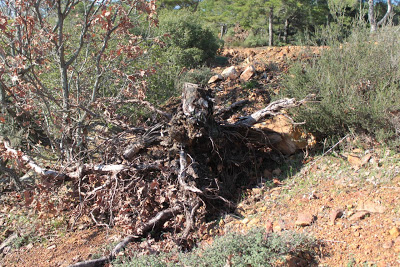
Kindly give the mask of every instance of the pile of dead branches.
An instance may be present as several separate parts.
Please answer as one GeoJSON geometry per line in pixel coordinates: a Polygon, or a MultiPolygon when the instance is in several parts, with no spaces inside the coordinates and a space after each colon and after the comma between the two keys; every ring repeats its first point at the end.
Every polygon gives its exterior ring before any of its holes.
{"type": "MultiPolygon", "coordinates": [[[[41,167],[30,157],[11,147],[7,139],[1,142],[2,157],[16,160],[20,165],[33,170],[41,177],[36,185],[25,189],[24,193],[26,205],[49,212],[73,210],[69,225],[72,230],[83,215],[89,217],[95,225],[108,227],[119,226],[124,229],[128,237],[118,244],[108,256],[97,260],[83,263],[75,266],[89,266],[110,261],[128,243],[150,235],[160,237],[160,230],[169,234],[180,247],[189,249],[196,238],[196,230],[210,215],[233,209],[242,186],[257,183],[262,174],[262,170],[282,154],[274,146],[282,140],[282,135],[272,131],[257,129],[251,127],[264,117],[276,115],[283,109],[301,105],[306,100],[284,99],[270,103],[267,107],[239,120],[234,125],[215,119],[212,92],[193,84],[185,84],[181,103],[173,115],[154,108],[154,112],[162,115],[162,120],[150,127],[133,130],[128,126],[116,135],[106,138],[95,150],[107,151],[108,156],[101,158],[103,162],[80,161],[52,170],[41,167]],[[65,193],[63,199],[53,193],[56,187],[65,193]]],[[[220,115],[231,110],[228,108],[223,111],[217,111],[220,115]]]]}

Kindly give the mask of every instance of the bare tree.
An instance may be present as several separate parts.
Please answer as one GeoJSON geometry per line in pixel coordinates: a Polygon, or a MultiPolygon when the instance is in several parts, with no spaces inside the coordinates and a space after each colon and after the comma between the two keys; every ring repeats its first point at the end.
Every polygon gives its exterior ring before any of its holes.
{"type": "Polygon", "coordinates": [[[368,17],[370,22],[370,26],[371,32],[376,32],[377,28],[387,22],[389,18],[393,15],[394,12],[393,11],[392,1],[391,0],[387,0],[387,7],[388,5],[387,11],[383,18],[377,22],[374,9],[374,1],[372,0],[368,0],[369,9],[368,12],[368,17]]]}

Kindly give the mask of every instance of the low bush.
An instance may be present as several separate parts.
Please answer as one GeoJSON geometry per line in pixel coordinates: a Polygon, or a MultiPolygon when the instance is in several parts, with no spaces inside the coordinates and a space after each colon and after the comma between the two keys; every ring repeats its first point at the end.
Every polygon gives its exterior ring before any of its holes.
{"type": "Polygon", "coordinates": [[[115,262],[113,266],[213,266],[225,266],[228,259],[233,266],[274,266],[274,264],[285,262],[288,256],[301,256],[306,257],[309,261],[313,259],[314,255],[314,250],[317,244],[314,238],[301,234],[289,231],[281,233],[272,233],[267,235],[262,229],[255,229],[246,234],[230,233],[220,237],[216,237],[212,245],[195,249],[191,252],[185,253],[174,254],[174,260],[171,259],[171,254],[166,254],[138,256],[130,259],[120,259],[115,262]]]}
{"type": "Polygon", "coordinates": [[[221,48],[223,43],[215,36],[213,32],[205,27],[201,22],[198,16],[194,13],[183,10],[164,10],[159,17],[159,27],[158,31],[159,35],[165,35],[164,40],[166,44],[165,56],[169,58],[170,64],[172,64],[189,67],[194,67],[204,63],[215,58],[217,51],[221,48]]]}
{"type": "Polygon", "coordinates": [[[334,43],[318,57],[295,63],[286,76],[284,84],[285,90],[281,91],[282,95],[301,99],[310,94],[315,94],[317,100],[291,112],[297,122],[306,121],[304,127],[309,131],[315,133],[320,137],[333,140],[350,132],[365,133],[374,137],[379,141],[394,144],[399,144],[400,121],[399,117],[400,107],[400,51],[400,31],[394,27],[387,27],[374,34],[369,34],[369,29],[358,27],[350,36],[344,44],[334,43]]]}
{"type": "Polygon", "coordinates": [[[213,73],[210,68],[206,67],[200,67],[202,68],[195,69],[182,73],[178,80],[176,81],[175,86],[180,92],[184,83],[188,82],[189,83],[193,83],[198,84],[204,86],[206,86],[209,79],[214,75],[214,71],[213,73]]]}
{"type": "Polygon", "coordinates": [[[267,35],[263,35],[259,34],[259,35],[250,34],[245,40],[242,44],[246,47],[257,47],[264,46],[268,45],[268,39],[267,35]]]}

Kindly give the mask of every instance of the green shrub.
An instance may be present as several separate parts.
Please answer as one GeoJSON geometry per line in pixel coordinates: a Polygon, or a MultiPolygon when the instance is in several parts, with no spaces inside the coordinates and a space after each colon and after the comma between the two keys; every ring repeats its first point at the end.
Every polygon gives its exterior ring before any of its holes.
{"type": "Polygon", "coordinates": [[[313,258],[316,244],[315,239],[305,235],[289,231],[281,233],[273,233],[266,235],[263,229],[255,229],[246,234],[230,233],[220,237],[216,237],[212,245],[196,249],[191,252],[178,254],[178,260],[174,257],[175,260],[171,260],[171,254],[164,254],[135,257],[128,261],[121,259],[113,264],[116,266],[225,266],[229,257],[233,266],[272,266],[279,262],[284,262],[289,255],[295,256],[306,255],[308,259],[313,258]]]}
{"type": "Polygon", "coordinates": [[[174,96],[178,96],[181,92],[175,85],[177,81],[182,68],[176,65],[165,64],[157,69],[155,74],[151,75],[147,80],[148,85],[147,88],[147,100],[153,103],[157,104],[161,104],[168,100],[169,98],[174,96]]]}
{"type": "Polygon", "coordinates": [[[310,94],[317,95],[317,100],[291,112],[297,121],[305,121],[307,130],[315,133],[324,138],[333,138],[344,135],[350,132],[365,133],[375,137],[379,142],[398,143],[399,139],[400,121],[397,114],[400,109],[400,52],[399,31],[392,27],[388,27],[372,36],[367,28],[357,28],[344,44],[334,44],[324,51],[319,58],[315,57],[311,60],[295,63],[285,78],[284,85],[287,89],[281,91],[283,95],[301,99],[310,94]]]}
{"type": "Polygon", "coordinates": [[[180,76],[175,85],[177,89],[181,92],[182,87],[185,82],[198,84],[203,86],[207,85],[208,80],[212,77],[215,73],[210,70],[212,69],[205,67],[204,67],[197,69],[193,69],[187,72],[185,72],[180,76]]]}
{"type": "Polygon", "coordinates": [[[203,249],[198,249],[193,252],[182,259],[185,266],[224,266],[231,255],[231,261],[233,266],[271,266],[278,261],[283,262],[288,255],[298,255],[301,253],[308,254],[313,254],[313,247],[316,243],[312,238],[293,232],[273,233],[267,236],[263,230],[255,229],[244,235],[235,233],[231,233],[221,237],[217,237],[212,245],[203,249]]]}
{"type": "Polygon", "coordinates": [[[163,39],[166,43],[167,47],[165,54],[169,59],[172,64],[189,67],[193,67],[212,59],[216,56],[217,50],[221,47],[222,43],[211,31],[203,26],[199,18],[195,13],[189,12],[186,10],[163,10],[159,17],[159,35],[168,35],[163,39]]]}
{"type": "Polygon", "coordinates": [[[243,43],[244,46],[247,47],[255,47],[266,46],[268,43],[267,35],[258,35],[250,34],[245,40],[243,43]]]}

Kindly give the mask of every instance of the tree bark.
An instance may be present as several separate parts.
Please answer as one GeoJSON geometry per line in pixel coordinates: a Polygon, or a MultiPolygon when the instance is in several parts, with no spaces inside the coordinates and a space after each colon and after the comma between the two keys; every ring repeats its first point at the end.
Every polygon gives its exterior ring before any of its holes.
{"type": "Polygon", "coordinates": [[[226,30],[226,24],[221,24],[220,33],[220,39],[222,40],[226,30]]]}
{"type": "Polygon", "coordinates": [[[287,17],[285,20],[284,29],[284,33],[283,40],[285,44],[287,44],[288,30],[289,24],[289,20],[287,17]]]}
{"type": "Polygon", "coordinates": [[[388,5],[387,11],[383,18],[378,22],[376,20],[374,8],[374,1],[372,0],[368,0],[369,9],[368,10],[368,17],[370,24],[370,30],[372,33],[377,31],[377,28],[383,24],[386,23],[389,18],[389,17],[393,15],[393,9],[392,2],[391,0],[387,0],[387,7],[388,5]]]}
{"type": "Polygon", "coordinates": [[[273,46],[273,7],[270,7],[269,18],[269,46],[273,46]]]}

